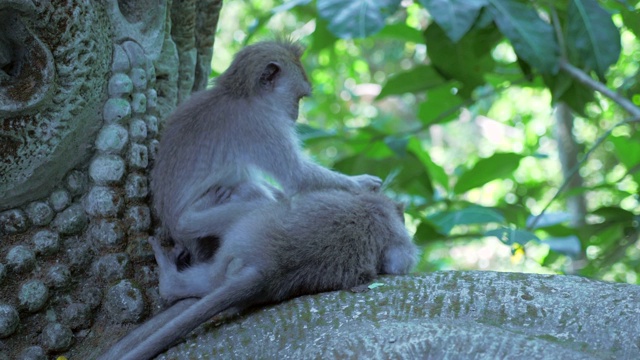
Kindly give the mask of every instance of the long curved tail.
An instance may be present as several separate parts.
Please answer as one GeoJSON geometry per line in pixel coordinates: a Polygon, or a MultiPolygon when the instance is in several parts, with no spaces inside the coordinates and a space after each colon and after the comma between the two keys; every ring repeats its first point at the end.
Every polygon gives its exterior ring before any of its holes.
{"type": "Polygon", "coordinates": [[[261,286],[259,275],[255,268],[247,267],[235,276],[227,280],[225,284],[201,299],[184,299],[145,323],[123,338],[106,352],[99,357],[100,360],[118,359],[123,360],[136,360],[149,359],[163,351],[177,340],[183,337],[207,320],[225,310],[233,307],[239,310],[246,308],[255,297],[257,289],[261,286]]]}

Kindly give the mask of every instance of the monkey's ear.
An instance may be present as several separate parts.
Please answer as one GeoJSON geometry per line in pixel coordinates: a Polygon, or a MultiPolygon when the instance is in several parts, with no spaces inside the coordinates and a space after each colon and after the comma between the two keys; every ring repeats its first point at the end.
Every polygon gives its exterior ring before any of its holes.
{"type": "Polygon", "coordinates": [[[265,66],[260,77],[260,81],[261,85],[273,85],[274,82],[276,78],[281,70],[280,66],[275,62],[271,62],[265,66]]]}

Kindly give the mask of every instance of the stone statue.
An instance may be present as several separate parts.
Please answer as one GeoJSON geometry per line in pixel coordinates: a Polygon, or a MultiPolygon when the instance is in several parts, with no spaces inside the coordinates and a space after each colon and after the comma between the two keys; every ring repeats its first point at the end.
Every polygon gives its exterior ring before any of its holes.
{"type": "Polygon", "coordinates": [[[159,308],[152,256],[146,240],[154,228],[149,204],[148,169],[156,150],[163,119],[180,101],[207,85],[215,31],[222,0],[154,1],[64,1],[0,0],[0,359],[10,356],[30,358],[73,350],[96,326],[96,319],[103,317],[116,325],[138,322],[159,308]]]}

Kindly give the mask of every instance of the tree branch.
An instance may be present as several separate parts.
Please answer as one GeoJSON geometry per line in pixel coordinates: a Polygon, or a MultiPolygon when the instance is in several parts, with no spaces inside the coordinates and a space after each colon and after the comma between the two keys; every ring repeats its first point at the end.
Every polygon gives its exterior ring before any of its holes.
{"type": "Polygon", "coordinates": [[[640,118],[640,108],[636,106],[629,100],[618,94],[607,87],[604,84],[593,79],[583,71],[567,62],[566,60],[560,60],[559,64],[560,68],[576,80],[588,87],[601,93],[615,102],[635,118],[640,118]]]}
{"type": "Polygon", "coordinates": [[[640,121],[640,111],[637,116],[620,121],[614,125],[602,135],[599,137],[591,148],[571,170],[560,187],[539,214],[534,219],[528,227],[527,225],[527,230],[533,230],[539,221],[548,209],[549,207],[567,187],[580,168],[586,161],[593,151],[601,145],[604,141],[612,132],[616,128],[620,126],[640,121]]]}

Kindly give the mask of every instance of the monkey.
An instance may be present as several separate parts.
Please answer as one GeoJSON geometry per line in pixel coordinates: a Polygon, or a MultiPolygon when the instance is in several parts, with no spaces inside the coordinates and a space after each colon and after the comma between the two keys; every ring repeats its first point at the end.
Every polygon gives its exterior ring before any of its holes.
{"type": "Polygon", "coordinates": [[[222,236],[221,246],[210,261],[195,264],[180,272],[154,236],[149,238],[158,264],[160,296],[166,300],[182,299],[123,338],[104,354],[100,359],[146,359],[156,355],[210,318],[224,311],[241,311],[252,306],[283,301],[298,296],[352,288],[370,282],[379,274],[407,274],[417,262],[417,249],[404,225],[403,210],[383,194],[370,192],[354,193],[341,190],[324,190],[299,193],[284,201],[266,202],[237,220],[222,236]]]}
{"type": "Polygon", "coordinates": [[[311,94],[311,85],[300,60],[303,53],[302,45],[286,40],[260,42],[246,47],[237,54],[228,69],[217,78],[213,88],[195,93],[186,101],[179,105],[167,120],[151,173],[151,186],[154,208],[169,237],[197,258],[195,262],[207,260],[209,254],[200,257],[201,239],[208,237],[216,238],[240,216],[264,202],[270,202],[305,191],[335,188],[354,192],[379,190],[382,181],[371,175],[346,176],[318,165],[302,153],[295,130],[295,122],[298,117],[300,100],[311,94]],[[268,185],[260,176],[266,173],[278,182],[282,189],[268,185]]]}

